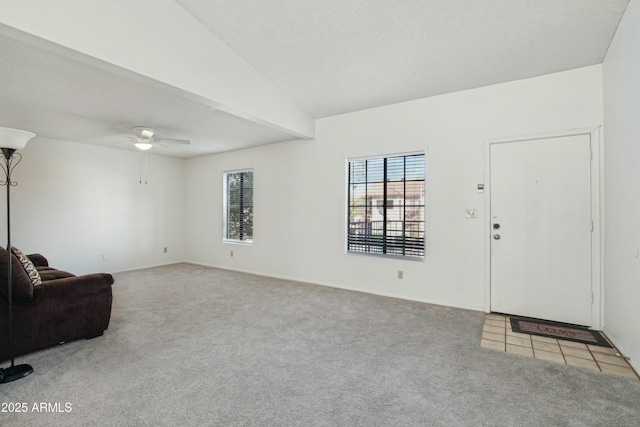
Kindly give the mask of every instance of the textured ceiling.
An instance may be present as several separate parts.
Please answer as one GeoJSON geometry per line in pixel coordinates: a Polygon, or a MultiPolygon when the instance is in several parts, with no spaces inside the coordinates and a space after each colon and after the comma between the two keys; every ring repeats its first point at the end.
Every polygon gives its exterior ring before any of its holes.
{"type": "Polygon", "coordinates": [[[133,149],[132,144],[120,144],[133,135],[132,127],[139,125],[153,127],[158,137],[191,140],[191,146],[169,144],[169,148],[153,147],[155,153],[177,157],[188,157],[293,139],[290,135],[223,112],[132,80],[4,36],[0,36],[0,57],[2,61],[0,68],[0,126],[27,129],[39,135],[51,138],[133,149]],[[4,63],[9,57],[11,63],[4,63]]]}
{"type": "Polygon", "coordinates": [[[601,63],[628,0],[348,0],[329,1],[307,0],[176,0],[313,116],[322,117],[560,71],[601,63]]]}
{"type": "MultiPolygon", "coordinates": [[[[268,0],[176,0],[190,13],[307,112],[317,118],[596,64],[602,61],[628,0],[268,0]]],[[[189,157],[294,139],[291,134],[217,110],[160,85],[149,85],[84,61],[78,61],[8,35],[0,35],[0,126],[24,128],[50,138],[104,145],[125,141],[134,125],[154,126],[159,137],[190,139],[193,145],[153,149],[156,153],[180,157],[189,157]]],[[[113,148],[133,148],[127,144],[113,148]]]]}

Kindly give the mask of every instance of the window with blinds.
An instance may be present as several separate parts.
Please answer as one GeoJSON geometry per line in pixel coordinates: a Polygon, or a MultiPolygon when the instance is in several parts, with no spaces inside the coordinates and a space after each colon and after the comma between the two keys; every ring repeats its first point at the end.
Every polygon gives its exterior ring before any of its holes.
{"type": "Polygon", "coordinates": [[[231,241],[249,243],[253,242],[253,171],[249,170],[224,173],[224,199],[223,203],[224,209],[223,215],[224,219],[223,229],[224,241],[231,241]]]}
{"type": "Polygon", "coordinates": [[[407,155],[348,160],[348,214],[347,247],[349,252],[424,258],[425,252],[425,184],[426,165],[424,153],[407,155]]]}

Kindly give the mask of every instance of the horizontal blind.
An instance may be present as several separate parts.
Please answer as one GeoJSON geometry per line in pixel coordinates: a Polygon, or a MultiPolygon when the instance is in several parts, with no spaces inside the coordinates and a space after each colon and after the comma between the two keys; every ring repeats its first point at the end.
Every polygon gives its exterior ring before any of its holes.
{"type": "Polygon", "coordinates": [[[406,155],[361,159],[349,161],[348,182],[349,204],[347,239],[348,251],[354,252],[424,258],[425,249],[425,179],[426,167],[424,154],[406,155]]]}
{"type": "Polygon", "coordinates": [[[226,240],[231,240],[249,242],[253,240],[253,171],[243,171],[241,172],[235,172],[225,173],[225,210],[224,235],[226,240]]]}

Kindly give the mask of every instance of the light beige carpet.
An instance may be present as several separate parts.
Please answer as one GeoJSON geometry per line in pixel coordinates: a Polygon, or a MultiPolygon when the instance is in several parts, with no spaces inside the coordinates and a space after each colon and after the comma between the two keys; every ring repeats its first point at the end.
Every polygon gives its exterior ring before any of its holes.
{"type": "Polygon", "coordinates": [[[116,274],[111,325],[103,337],[74,342],[19,358],[17,363],[30,363],[36,370],[30,377],[0,386],[0,403],[27,403],[27,413],[0,412],[0,426],[203,426],[498,426],[640,426],[640,382],[480,348],[483,313],[423,304],[185,264],[170,266],[116,274]],[[54,412],[33,412],[33,404],[47,403],[54,412]]]}

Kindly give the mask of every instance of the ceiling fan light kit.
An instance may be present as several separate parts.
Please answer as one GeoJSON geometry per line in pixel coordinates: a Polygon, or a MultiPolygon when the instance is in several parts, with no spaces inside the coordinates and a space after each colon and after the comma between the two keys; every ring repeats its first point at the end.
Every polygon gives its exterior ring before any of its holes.
{"type": "Polygon", "coordinates": [[[153,144],[149,142],[137,142],[134,144],[136,148],[137,148],[144,151],[148,150],[152,148],[153,144]]]}

